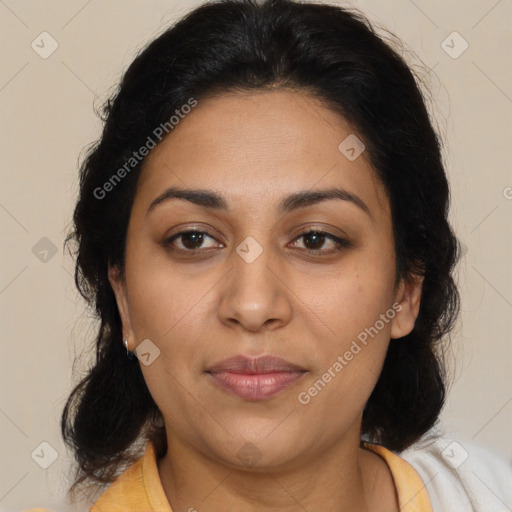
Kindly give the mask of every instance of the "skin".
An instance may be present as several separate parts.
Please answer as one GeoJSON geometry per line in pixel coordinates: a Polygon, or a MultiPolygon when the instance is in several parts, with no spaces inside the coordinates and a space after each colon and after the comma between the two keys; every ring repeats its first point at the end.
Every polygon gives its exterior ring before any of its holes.
{"type": "Polygon", "coordinates": [[[392,475],[381,457],[359,446],[362,411],[376,383],[391,338],[400,338],[412,331],[419,309],[422,279],[395,282],[395,252],[389,201],[365,153],[351,162],[337,149],[342,140],[355,132],[345,120],[305,92],[278,90],[268,92],[231,93],[205,99],[146,157],[129,222],[124,276],[113,266],[109,274],[131,351],[147,337],[161,352],[149,366],[140,365],[147,385],[164,418],[169,450],[157,463],[163,487],[173,511],[201,510],[288,511],[304,510],[343,511],[398,511],[398,504],[392,475]],[[308,370],[301,379],[268,400],[248,402],[217,387],[205,370],[216,363],[239,353],[248,356],[271,355],[281,357],[308,370]],[[298,394],[312,386],[364,330],[376,322],[396,302],[402,308],[306,406],[298,402],[298,394]],[[313,190],[338,186],[358,196],[368,207],[370,214],[350,201],[330,199],[283,214],[276,209],[281,199],[300,190],[313,190]],[[225,197],[230,211],[209,209],[179,198],[163,201],[147,213],[151,202],[169,187],[213,190],[225,197]],[[336,252],[333,240],[316,241],[300,235],[313,227],[350,241],[350,245],[336,252]],[[264,251],[250,264],[240,257],[235,249],[250,235],[264,251]],[[165,246],[165,240],[178,232],[194,228],[208,232],[200,243],[184,236],[165,246]],[[251,466],[236,455],[247,442],[260,459],[251,466]]]}

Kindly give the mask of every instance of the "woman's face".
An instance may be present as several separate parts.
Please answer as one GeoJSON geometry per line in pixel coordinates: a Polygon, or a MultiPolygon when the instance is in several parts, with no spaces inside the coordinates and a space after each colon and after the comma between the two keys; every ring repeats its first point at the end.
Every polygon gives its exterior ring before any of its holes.
{"type": "Polygon", "coordinates": [[[228,94],[201,101],[148,156],[144,164],[129,223],[124,282],[112,268],[110,276],[131,350],[143,343],[137,351],[146,384],[165,419],[168,442],[232,467],[283,468],[310,461],[318,454],[348,440],[359,440],[362,411],[379,376],[390,338],[402,337],[412,330],[419,306],[421,282],[395,285],[395,252],[389,201],[364,152],[355,158],[361,149],[349,124],[307,94],[282,90],[247,94],[228,94]],[[165,193],[173,187],[189,194],[197,190],[220,197],[220,201],[177,198],[165,193]],[[314,194],[337,188],[337,194],[314,194]],[[262,355],[284,360],[263,359],[255,363],[262,355]]]}

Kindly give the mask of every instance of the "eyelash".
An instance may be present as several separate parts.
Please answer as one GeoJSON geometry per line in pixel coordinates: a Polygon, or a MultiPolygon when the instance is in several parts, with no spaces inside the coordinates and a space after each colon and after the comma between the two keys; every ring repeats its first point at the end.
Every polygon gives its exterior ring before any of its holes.
{"type": "MultiPolygon", "coordinates": [[[[327,251],[322,249],[299,249],[314,255],[328,255],[352,246],[348,240],[337,237],[328,232],[315,229],[314,229],[303,232],[294,239],[294,242],[310,234],[316,234],[322,236],[335,242],[336,246],[335,248],[327,251]]],[[[201,251],[201,249],[184,249],[172,247],[172,243],[184,235],[193,233],[206,235],[211,238],[216,239],[206,231],[195,230],[193,229],[179,232],[164,240],[162,244],[164,247],[172,251],[190,255],[201,251]]]]}

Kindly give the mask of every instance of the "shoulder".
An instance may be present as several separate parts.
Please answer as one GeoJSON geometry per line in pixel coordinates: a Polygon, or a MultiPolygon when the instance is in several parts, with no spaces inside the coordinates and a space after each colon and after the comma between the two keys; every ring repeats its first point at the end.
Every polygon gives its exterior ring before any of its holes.
{"type": "Polygon", "coordinates": [[[512,464],[491,451],[470,442],[435,436],[421,440],[398,455],[405,460],[419,473],[427,488],[434,512],[454,512],[470,510],[477,512],[503,512],[512,510],[512,464]]]}

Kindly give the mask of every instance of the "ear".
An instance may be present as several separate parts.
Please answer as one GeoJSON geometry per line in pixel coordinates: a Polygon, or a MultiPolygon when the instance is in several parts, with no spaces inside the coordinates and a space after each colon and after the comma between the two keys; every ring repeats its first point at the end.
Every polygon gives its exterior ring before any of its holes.
{"type": "Polygon", "coordinates": [[[396,314],[391,323],[391,339],[397,339],[406,336],[413,330],[420,306],[423,281],[423,276],[413,275],[403,279],[399,283],[395,296],[395,304],[399,304],[395,307],[396,314]]]}
{"type": "Polygon", "coordinates": [[[114,292],[118,308],[122,323],[123,333],[123,343],[126,338],[128,338],[128,349],[133,352],[134,340],[134,336],[131,323],[129,311],[129,306],[126,287],[126,283],[118,267],[109,265],[108,270],[108,277],[111,285],[114,292]]]}

